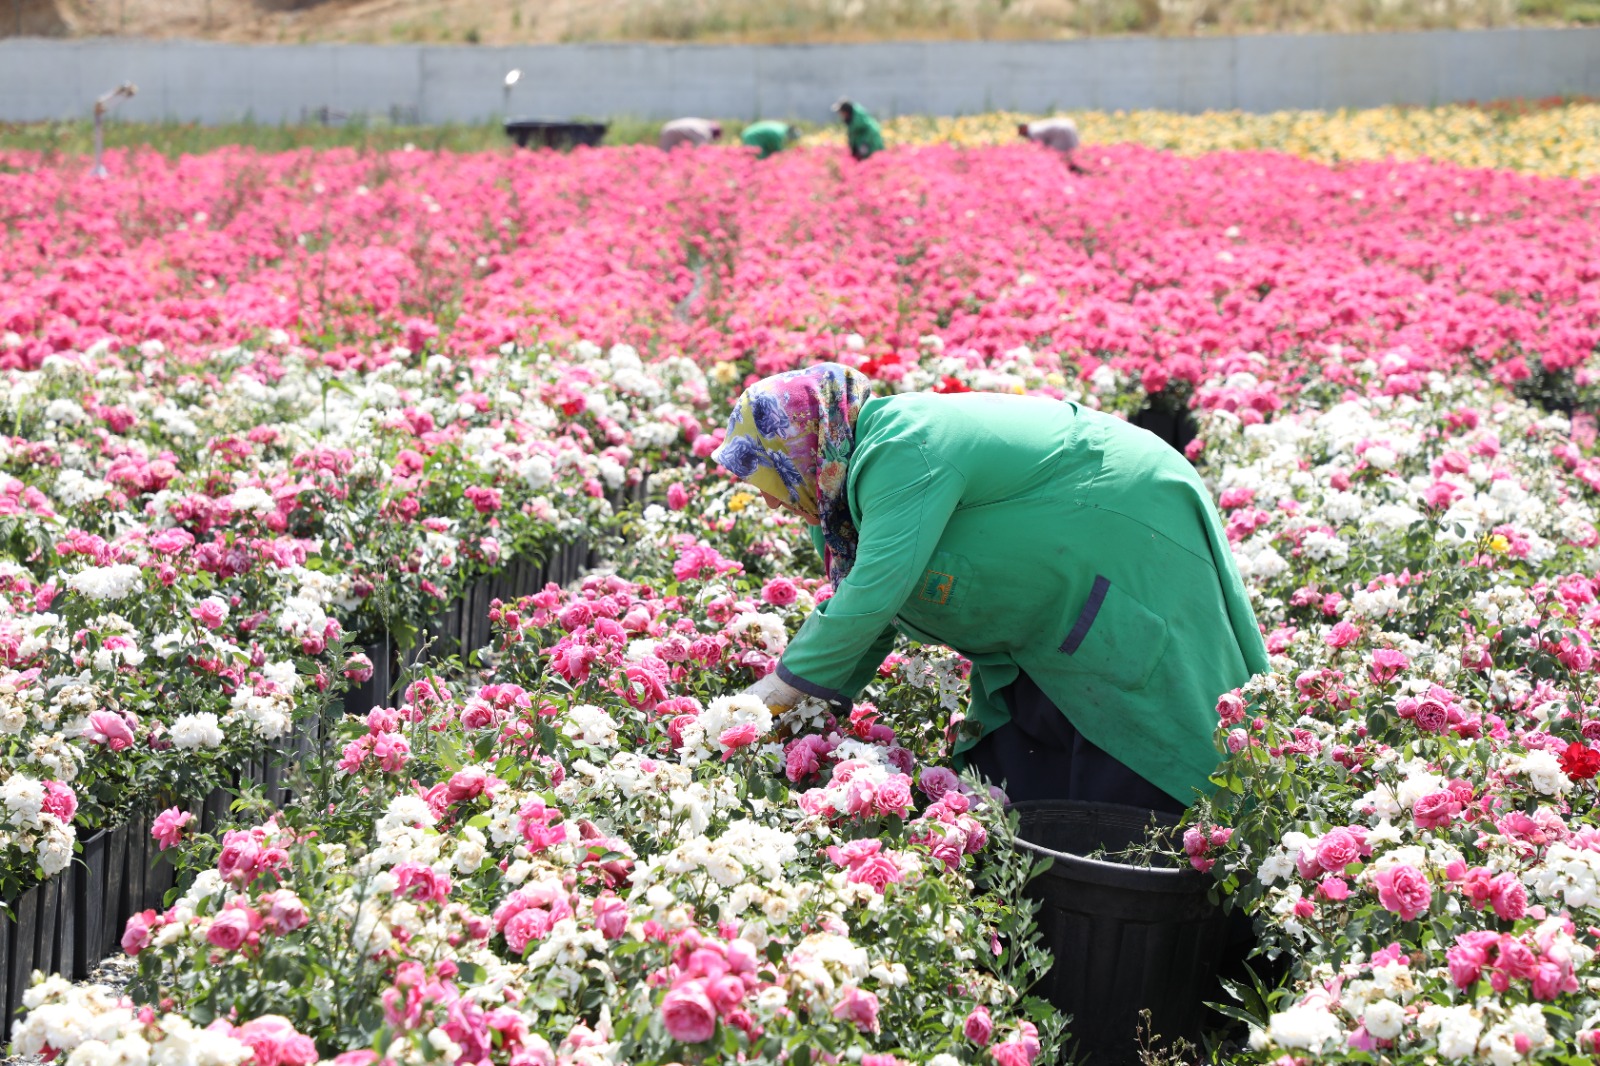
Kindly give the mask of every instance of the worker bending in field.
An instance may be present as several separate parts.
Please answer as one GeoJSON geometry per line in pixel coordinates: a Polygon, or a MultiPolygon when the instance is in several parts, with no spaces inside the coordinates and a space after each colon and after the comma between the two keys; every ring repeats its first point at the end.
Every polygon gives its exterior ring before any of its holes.
{"type": "Polygon", "coordinates": [[[1074,154],[1081,142],[1077,128],[1070,118],[1058,117],[1018,124],[1019,136],[1059,152],[1070,169],[1077,174],[1089,173],[1075,161],[1074,154]]]}
{"type": "Polygon", "coordinates": [[[853,158],[859,161],[864,160],[885,147],[880,127],[877,121],[866,111],[847,99],[841,99],[834,104],[832,109],[845,125],[849,150],[853,158]]]}
{"type": "Polygon", "coordinates": [[[1095,800],[1176,812],[1211,790],[1217,698],[1268,667],[1266,649],[1211,498],[1190,464],[1153,434],[1076,403],[995,393],[870,395],[870,379],[840,364],[826,363],[760,380],[741,395],[714,459],[773,505],[808,522],[834,588],[790,640],[775,671],[746,691],[780,711],[809,696],[828,701],[843,715],[890,651],[897,631],[919,642],[948,644],[973,663],[968,721],[978,732],[959,741],[956,755],[1005,789],[1011,799],[1095,800]]]}
{"type": "Polygon", "coordinates": [[[661,148],[668,151],[681,146],[702,146],[719,141],[722,135],[722,128],[719,122],[702,118],[686,117],[673,120],[664,124],[661,130],[659,143],[661,148]]]}
{"type": "Polygon", "coordinates": [[[741,142],[746,146],[758,148],[760,152],[759,158],[765,159],[787,147],[799,137],[798,130],[792,125],[777,121],[767,120],[755,122],[744,128],[740,135],[741,142]]]}

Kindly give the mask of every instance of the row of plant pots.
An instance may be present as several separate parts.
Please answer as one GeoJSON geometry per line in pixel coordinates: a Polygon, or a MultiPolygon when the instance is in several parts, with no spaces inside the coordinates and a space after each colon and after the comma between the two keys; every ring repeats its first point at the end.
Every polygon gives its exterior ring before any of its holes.
{"type": "MultiPolygon", "coordinates": [[[[161,809],[175,804],[189,808],[202,832],[212,833],[225,824],[234,797],[253,786],[278,807],[293,799],[293,768],[320,753],[332,734],[321,719],[311,718],[298,723],[288,742],[258,754],[236,770],[231,783],[200,797],[167,797],[168,802],[143,806],[123,825],[102,829],[80,840],[80,853],[63,874],[30,887],[0,913],[0,1048],[4,1048],[33,972],[59,973],[78,981],[89,976],[103,960],[120,949],[121,935],[129,917],[145,909],[163,909],[176,872],[151,835],[152,820],[161,809]]],[[[598,562],[587,537],[580,536],[554,549],[546,560],[514,559],[496,573],[480,578],[423,627],[421,638],[404,650],[388,635],[363,649],[375,666],[372,678],[349,689],[330,708],[329,721],[389,704],[405,671],[422,661],[457,655],[464,659],[490,645],[489,606],[494,599],[506,601],[532,594],[552,582],[565,585],[578,579],[598,562]]],[[[645,493],[642,485],[629,494],[637,502],[645,493]]]]}

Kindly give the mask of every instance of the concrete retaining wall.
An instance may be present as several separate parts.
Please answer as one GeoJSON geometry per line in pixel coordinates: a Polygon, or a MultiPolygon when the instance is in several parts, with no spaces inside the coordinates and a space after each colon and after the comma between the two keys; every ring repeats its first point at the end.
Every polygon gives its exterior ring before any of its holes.
{"type": "Polygon", "coordinates": [[[319,45],[234,45],[187,41],[11,39],[0,42],[0,120],[23,121],[86,116],[96,94],[128,79],[140,86],[138,96],[117,110],[125,118],[147,120],[294,122],[324,107],[344,114],[394,115],[427,123],[484,121],[509,112],[539,117],[676,116],[827,118],[829,104],[842,93],[861,101],[876,114],[958,114],[998,108],[1035,112],[1058,108],[1273,111],[1600,93],[1599,28],[1217,38],[1107,38],[1054,42],[940,42],[791,46],[562,45],[515,47],[319,45]],[[502,78],[513,67],[524,72],[505,108],[502,78]]]}

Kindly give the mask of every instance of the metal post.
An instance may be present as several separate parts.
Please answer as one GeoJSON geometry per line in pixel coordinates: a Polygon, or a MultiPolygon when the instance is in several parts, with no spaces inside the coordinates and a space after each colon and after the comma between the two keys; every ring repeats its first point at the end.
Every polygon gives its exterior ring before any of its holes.
{"type": "Polygon", "coordinates": [[[137,93],[137,86],[128,81],[115,89],[101,95],[95,102],[93,111],[94,133],[94,166],[91,172],[93,176],[102,178],[109,175],[102,162],[103,146],[103,116],[113,106],[122,99],[131,97],[137,93]]]}
{"type": "Polygon", "coordinates": [[[505,76],[503,82],[503,104],[502,119],[510,118],[510,103],[512,90],[515,84],[520,80],[521,72],[520,68],[509,71],[505,76]]]}
{"type": "Polygon", "coordinates": [[[103,124],[104,104],[98,100],[94,108],[93,123],[94,166],[90,174],[96,177],[106,177],[108,173],[102,162],[103,148],[103,124]]]}

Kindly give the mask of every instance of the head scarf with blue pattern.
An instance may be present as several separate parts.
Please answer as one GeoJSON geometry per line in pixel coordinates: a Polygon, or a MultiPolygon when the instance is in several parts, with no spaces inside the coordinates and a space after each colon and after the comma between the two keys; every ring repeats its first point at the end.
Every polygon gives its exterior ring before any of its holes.
{"type": "Polygon", "coordinates": [[[862,404],[870,397],[870,379],[854,369],[832,362],[770,376],[747,388],[733,409],[725,439],[711,457],[734,476],[820,520],[822,535],[828,550],[828,578],[837,585],[854,565],[858,535],[850,513],[847,495],[848,462],[854,446],[855,424],[862,404]]]}

